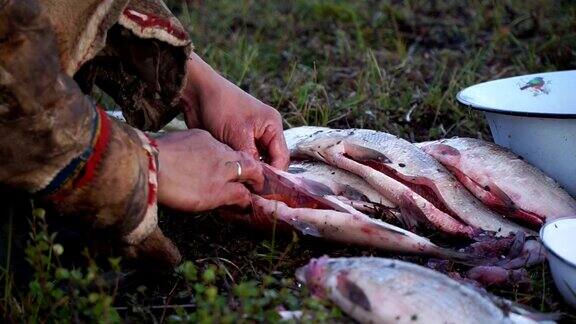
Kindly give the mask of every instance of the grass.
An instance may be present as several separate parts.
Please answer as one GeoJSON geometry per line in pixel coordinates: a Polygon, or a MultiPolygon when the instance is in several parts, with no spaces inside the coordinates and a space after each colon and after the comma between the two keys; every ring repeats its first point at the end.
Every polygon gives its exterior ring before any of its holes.
{"type": "MultiPolygon", "coordinates": [[[[303,125],[324,125],[332,127],[364,127],[390,132],[412,141],[420,141],[458,135],[490,139],[490,134],[482,116],[459,106],[455,99],[456,91],[478,82],[520,74],[576,68],[576,5],[569,1],[361,1],[315,0],[273,1],[192,0],[167,2],[190,31],[198,53],[236,84],[281,111],[286,128],[303,125]]],[[[242,315],[246,322],[278,320],[269,312],[279,307],[309,311],[319,322],[340,314],[329,305],[318,304],[292,281],[294,270],[310,258],[328,254],[335,256],[372,255],[391,256],[378,251],[323,242],[312,238],[257,232],[238,224],[223,224],[215,214],[185,215],[163,210],[161,226],[176,242],[188,261],[178,272],[152,277],[127,276],[118,292],[101,290],[92,304],[87,286],[78,287],[79,296],[86,294],[88,308],[92,311],[96,304],[124,319],[151,321],[225,321],[242,315]],[[107,304],[106,293],[116,296],[112,304],[107,304]],[[201,307],[214,313],[216,317],[197,311],[201,307]]],[[[547,265],[531,268],[532,288],[511,287],[491,291],[542,311],[571,312],[556,293],[547,265]]],[[[13,272],[3,271],[4,292],[3,303],[25,305],[25,290],[14,297],[13,272]]],[[[576,321],[576,317],[567,314],[565,321],[576,321]]]]}
{"type": "Polygon", "coordinates": [[[191,31],[197,51],[224,74],[243,88],[284,112],[286,126],[309,124],[339,127],[363,127],[384,130],[415,140],[457,135],[489,136],[482,117],[461,108],[454,99],[456,91],[464,87],[481,81],[525,73],[567,69],[574,67],[574,6],[547,1],[466,2],[448,1],[437,2],[419,1],[396,2],[382,1],[266,1],[211,1],[195,2],[182,12],[191,31]]]}

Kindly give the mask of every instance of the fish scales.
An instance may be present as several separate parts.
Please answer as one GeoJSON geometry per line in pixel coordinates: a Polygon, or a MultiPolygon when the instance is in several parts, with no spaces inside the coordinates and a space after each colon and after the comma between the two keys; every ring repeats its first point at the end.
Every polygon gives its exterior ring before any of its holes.
{"type": "Polygon", "coordinates": [[[318,127],[300,127],[285,131],[285,136],[290,149],[292,156],[309,155],[301,149],[304,145],[321,139],[332,138],[337,138],[343,141],[350,141],[364,149],[380,154],[387,160],[382,164],[404,182],[425,186],[433,190],[437,196],[451,213],[457,216],[467,224],[479,228],[495,232],[502,236],[506,235],[511,232],[522,231],[533,235],[533,232],[504,218],[486,207],[477,199],[442,165],[419,148],[407,141],[387,133],[360,129],[340,130],[318,127]]]}
{"type": "Polygon", "coordinates": [[[540,225],[547,219],[576,216],[576,201],[553,180],[538,169],[511,152],[493,143],[473,138],[454,138],[418,144],[421,148],[453,172],[467,187],[473,193],[486,204],[497,210],[501,210],[534,225],[540,225]]]}
{"type": "Polygon", "coordinates": [[[350,213],[331,210],[326,210],[303,208],[291,208],[282,202],[269,200],[253,195],[254,212],[272,216],[291,225],[305,234],[343,242],[375,247],[386,250],[406,253],[425,254],[448,258],[453,257],[460,257],[465,258],[464,254],[438,247],[427,239],[397,227],[368,217],[359,213],[350,213]]]}
{"type": "Polygon", "coordinates": [[[311,287],[312,292],[321,297],[327,297],[333,301],[352,317],[363,323],[512,323],[519,322],[530,323],[535,321],[514,313],[506,313],[487,296],[475,288],[461,283],[433,270],[414,264],[397,260],[367,257],[349,258],[324,258],[314,259],[306,266],[297,271],[297,278],[311,287]]]}
{"type": "Polygon", "coordinates": [[[336,192],[341,193],[348,198],[358,200],[365,199],[369,202],[376,203],[391,208],[397,207],[386,198],[375,190],[363,179],[351,173],[321,162],[313,161],[292,161],[288,170],[290,173],[325,184],[336,192]]]}

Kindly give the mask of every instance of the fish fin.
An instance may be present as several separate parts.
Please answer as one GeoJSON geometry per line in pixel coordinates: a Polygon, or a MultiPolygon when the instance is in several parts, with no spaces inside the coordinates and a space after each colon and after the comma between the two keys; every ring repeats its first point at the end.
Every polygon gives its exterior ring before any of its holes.
{"type": "Polygon", "coordinates": [[[382,153],[378,151],[355,143],[345,142],[345,154],[349,156],[354,160],[358,162],[375,161],[381,163],[388,164],[393,162],[386,156],[382,153]]]}
{"type": "Polygon", "coordinates": [[[463,250],[455,250],[447,248],[438,248],[433,254],[438,257],[444,259],[448,259],[456,263],[469,266],[476,266],[485,265],[486,262],[484,258],[474,254],[467,252],[463,250]]]}
{"type": "Polygon", "coordinates": [[[399,220],[408,230],[412,230],[423,224],[431,225],[427,218],[417,205],[413,198],[409,194],[405,193],[400,196],[401,200],[399,206],[401,212],[397,215],[401,218],[399,220]]]}
{"type": "Polygon", "coordinates": [[[351,200],[356,201],[363,201],[367,202],[369,201],[368,197],[358,190],[351,186],[346,184],[345,184],[340,187],[341,191],[339,194],[351,200]]]}
{"type": "Polygon", "coordinates": [[[322,196],[336,195],[332,189],[326,185],[316,181],[304,178],[298,178],[305,189],[310,193],[317,196],[324,197],[322,196]]]}
{"type": "Polygon", "coordinates": [[[506,193],[494,182],[490,181],[486,186],[480,188],[486,192],[484,196],[484,203],[496,211],[505,215],[505,216],[514,218],[519,220],[526,224],[536,226],[541,226],[545,218],[544,217],[531,212],[519,208],[510,196],[506,193]]]}
{"type": "Polygon", "coordinates": [[[531,225],[539,227],[542,226],[546,218],[540,215],[536,214],[532,212],[521,209],[516,209],[512,214],[513,217],[519,220],[528,225],[531,225]]]}
{"type": "Polygon", "coordinates": [[[306,169],[301,167],[298,167],[290,166],[287,171],[288,173],[292,174],[296,174],[305,173],[306,171],[306,169]]]}
{"type": "Polygon", "coordinates": [[[495,295],[484,293],[493,303],[503,310],[511,319],[513,323],[524,323],[528,322],[547,323],[554,323],[561,318],[562,314],[559,312],[547,313],[543,313],[524,305],[518,303],[495,295]]]}
{"type": "Polygon", "coordinates": [[[495,197],[498,201],[493,203],[503,206],[501,207],[508,211],[511,212],[515,211],[518,208],[514,202],[508,194],[507,194],[501,189],[493,182],[489,182],[483,189],[486,191],[490,192],[491,195],[495,197]]]}
{"type": "Polygon", "coordinates": [[[342,270],[337,276],[337,282],[336,287],[339,292],[343,296],[348,300],[354,305],[359,307],[368,312],[372,311],[372,307],[369,299],[363,290],[355,283],[348,278],[348,272],[342,270]]]}
{"type": "Polygon", "coordinates": [[[435,142],[421,147],[422,150],[433,157],[433,158],[437,160],[442,164],[451,166],[455,166],[459,163],[461,154],[459,150],[451,146],[444,144],[435,142]]]}
{"type": "Polygon", "coordinates": [[[322,235],[320,231],[315,225],[305,222],[298,220],[287,220],[288,223],[303,234],[315,237],[322,237],[322,235]]]}

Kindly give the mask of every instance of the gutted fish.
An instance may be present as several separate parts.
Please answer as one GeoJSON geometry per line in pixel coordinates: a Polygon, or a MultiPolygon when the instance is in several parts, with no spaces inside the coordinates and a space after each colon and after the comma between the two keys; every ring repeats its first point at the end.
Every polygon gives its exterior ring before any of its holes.
{"type": "Polygon", "coordinates": [[[397,206],[373,188],[363,179],[351,173],[346,171],[321,162],[304,160],[300,161],[296,160],[291,162],[288,172],[300,178],[312,180],[325,185],[330,188],[335,195],[340,196],[342,200],[352,204],[356,208],[364,209],[362,207],[372,208],[376,208],[380,207],[388,209],[395,209],[397,206]]]}
{"type": "MultiPolygon", "coordinates": [[[[514,264],[521,264],[525,259],[536,260],[535,256],[527,251],[523,256],[525,237],[522,231],[506,237],[497,238],[488,236],[478,237],[482,240],[457,251],[452,249],[439,247],[428,239],[379,219],[372,218],[351,205],[328,186],[305,177],[301,173],[293,174],[263,165],[265,179],[263,189],[252,197],[252,215],[227,215],[227,216],[264,229],[269,229],[275,226],[282,230],[296,229],[303,234],[351,244],[373,247],[381,250],[432,256],[455,261],[459,263],[473,266],[486,265],[504,266],[504,262],[514,260],[514,264]]],[[[508,269],[515,269],[511,265],[508,269]]]]}
{"type": "Polygon", "coordinates": [[[495,144],[478,139],[468,138],[454,138],[417,144],[425,151],[446,167],[479,199],[488,206],[506,216],[513,217],[531,225],[538,226],[544,223],[548,219],[554,219],[562,217],[576,217],[576,201],[553,180],[538,169],[524,161],[519,157],[507,150],[495,144]]]}
{"type": "Polygon", "coordinates": [[[338,130],[316,127],[300,127],[288,130],[284,133],[292,155],[296,157],[301,156],[311,157],[356,174],[361,177],[379,192],[399,207],[408,225],[414,222],[426,222],[448,234],[475,237],[479,229],[490,231],[502,236],[519,231],[534,234],[533,232],[516,224],[489,210],[438,162],[414,145],[400,138],[386,133],[360,129],[338,130]]]}
{"type": "Polygon", "coordinates": [[[257,219],[272,217],[281,222],[287,223],[304,234],[323,238],[344,243],[373,247],[383,250],[403,253],[428,255],[466,263],[475,261],[472,255],[440,247],[423,237],[379,220],[373,219],[363,214],[323,209],[299,208],[292,208],[280,201],[266,199],[253,195],[253,211],[257,219]]]}
{"type": "Polygon", "coordinates": [[[313,294],[321,298],[327,298],[331,300],[350,316],[362,323],[537,323],[536,317],[542,316],[517,307],[512,302],[498,302],[486,293],[473,287],[454,280],[445,275],[419,265],[392,259],[362,257],[358,258],[323,258],[311,260],[309,264],[297,271],[297,278],[308,286],[313,294]]]}
{"type": "Polygon", "coordinates": [[[471,254],[459,252],[439,247],[427,239],[411,232],[379,220],[372,218],[341,201],[329,188],[320,183],[275,169],[264,165],[265,184],[263,190],[253,197],[253,220],[257,220],[261,223],[273,223],[277,220],[290,225],[305,234],[347,243],[374,247],[389,251],[430,255],[464,262],[476,259],[471,254]]]}

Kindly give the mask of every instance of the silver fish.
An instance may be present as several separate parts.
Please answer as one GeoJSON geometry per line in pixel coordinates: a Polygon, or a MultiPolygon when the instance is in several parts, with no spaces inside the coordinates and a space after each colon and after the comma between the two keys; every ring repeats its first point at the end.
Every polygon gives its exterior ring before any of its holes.
{"type": "Polygon", "coordinates": [[[382,132],[361,129],[339,130],[317,127],[300,127],[284,131],[292,155],[312,157],[359,175],[383,195],[399,206],[406,219],[413,221],[417,219],[427,221],[439,229],[449,234],[473,237],[478,234],[478,229],[491,231],[502,237],[520,230],[530,235],[535,233],[514,223],[491,211],[472,195],[438,162],[414,145],[398,137],[382,132]]]}
{"type": "Polygon", "coordinates": [[[382,250],[406,253],[430,255],[470,265],[491,265],[501,261],[500,256],[508,254],[513,257],[520,253],[520,247],[513,252],[512,246],[520,245],[524,242],[523,235],[504,238],[484,238],[482,242],[475,243],[469,247],[458,251],[440,247],[423,237],[381,220],[372,218],[344,201],[327,185],[302,176],[302,173],[292,174],[263,164],[265,179],[263,189],[252,197],[252,215],[243,219],[261,228],[270,228],[277,224],[283,229],[294,228],[304,234],[346,243],[374,247],[382,250]],[[486,253],[498,254],[497,259],[486,253]]]}
{"type": "Polygon", "coordinates": [[[265,184],[262,191],[252,197],[253,214],[251,219],[256,220],[263,224],[272,224],[277,220],[290,225],[304,234],[352,244],[375,247],[383,250],[417,254],[424,254],[469,263],[474,263],[480,260],[474,253],[461,252],[439,247],[426,238],[380,220],[374,219],[341,201],[332,191],[321,183],[263,165],[265,184]]]}
{"type": "Polygon", "coordinates": [[[536,316],[542,316],[514,306],[512,302],[496,302],[496,299],[473,287],[454,280],[440,273],[418,265],[398,260],[366,257],[350,258],[324,258],[312,259],[309,264],[297,270],[296,277],[308,286],[313,294],[321,298],[327,298],[331,300],[350,316],[362,323],[533,323],[537,323],[536,316]],[[506,309],[502,309],[502,303],[506,309]]]}
{"type": "Polygon", "coordinates": [[[426,238],[422,237],[398,227],[369,217],[343,204],[340,211],[326,209],[296,208],[289,207],[283,202],[275,200],[269,200],[253,194],[252,202],[253,206],[253,218],[261,220],[272,217],[279,221],[285,222],[298,230],[303,234],[351,244],[374,247],[382,250],[414,254],[421,254],[428,255],[465,262],[473,261],[475,259],[472,255],[440,247],[436,245],[426,238]]]}
{"type": "Polygon", "coordinates": [[[554,219],[562,217],[576,217],[576,201],[553,180],[538,169],[529,164],[513,153],[493,143],[473,138],[454,138],[417,144],[425,151],[445,166],[478,198],[485,204],[494,210],[532,225],[539,226],[548,219],[554,219]]]}
{"type": "Polygon", "coordinates": [[[394,208],[398,207],[373,188],[363,179],[351,173],[324,163],[315,161],[300,161],[296,160],[291,162],[288,172],[297,176],[319,182],[329,187],[336,195],[347,198],[350,202],[354,202],[359,204],[366,203],[370,203],[382,206],[386,208],[394,208]]]}

